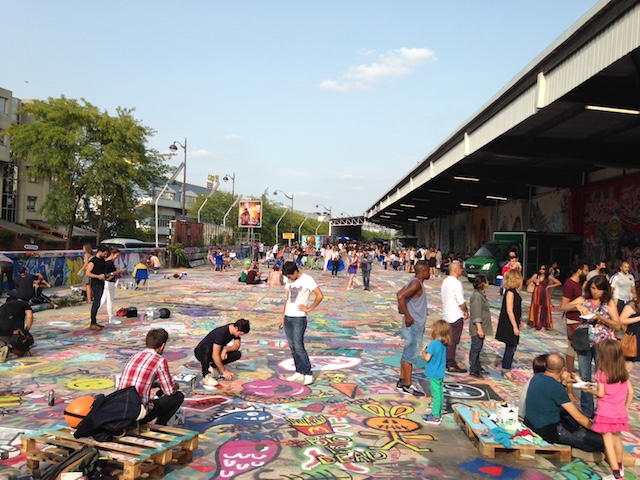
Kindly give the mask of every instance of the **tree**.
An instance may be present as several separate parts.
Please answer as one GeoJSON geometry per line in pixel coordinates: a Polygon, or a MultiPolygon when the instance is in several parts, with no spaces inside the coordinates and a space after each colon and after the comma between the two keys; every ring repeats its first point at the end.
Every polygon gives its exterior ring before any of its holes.
{"type": "Polygon", "coordinates": [[[140,124],[132,115],[132,109],[117,108],[115,117],[83,100],[79,101],[62,97],[56,99],[50,98],[46,101],[37,100],[24,106],[19,113],[28,116],[31,122],[11,125],[5,132],[10,139],[13,157],[24,160],[29,166],[29,174],[35,178],[47,180],[55,178],[40,211],[52,226],[64,225],[67,229],[67,249],[71,246],[73,226],[87,223],[96,229],[99,241],[105,234],[112,233],[112,227],[123,221],[131,221],[137,198],[149,192],[163,181],[162,176],[167,172],[166,157],[151,149],[146,148],[147,139],[154,134],[153,130],[140,124]]]}

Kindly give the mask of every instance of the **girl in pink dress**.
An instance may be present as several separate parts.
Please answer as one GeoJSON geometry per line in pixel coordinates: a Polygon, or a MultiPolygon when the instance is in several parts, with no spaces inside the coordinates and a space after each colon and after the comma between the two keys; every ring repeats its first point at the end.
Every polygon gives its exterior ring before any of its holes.
{"type": "Polygon", "coordinates": [[[622,463],[623,447],[620,432],[629,430],[628,424],[629,420],[628,410],[633,398],[633,390],[626,367],[625,362],[619,340],[607,339],[597,344],[598,369],[594,377],[597,382],[597,390],[586,386],[585,391],[596,396],[598,400],[592,430],[602,434],[605,447],[606,458],[612,469],[612,475],[603,478],[607,479],[616,479],[623,478],[624,472],[622,463]]]}

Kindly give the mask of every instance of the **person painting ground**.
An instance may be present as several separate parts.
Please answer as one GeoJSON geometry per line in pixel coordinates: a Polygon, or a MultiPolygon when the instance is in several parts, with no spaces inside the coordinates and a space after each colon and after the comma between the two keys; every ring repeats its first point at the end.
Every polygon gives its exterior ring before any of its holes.
{"type": "Polygon", "coordinates": [[[402,336],[405,342],[401,360],[400,378],[395,387],[403,392],[418,396],[425,396],[423,392],[413,385],[412,380],[413,368],[420,358],[420,348],[422,344],[425,330],[428,310],[426,291],[423,282],[429,278],[429,267],[425,261],[419,261],[415,266],[415,276],[401,289],[397,292],[397,296],[399,312],[403,315],[402,336]]]}

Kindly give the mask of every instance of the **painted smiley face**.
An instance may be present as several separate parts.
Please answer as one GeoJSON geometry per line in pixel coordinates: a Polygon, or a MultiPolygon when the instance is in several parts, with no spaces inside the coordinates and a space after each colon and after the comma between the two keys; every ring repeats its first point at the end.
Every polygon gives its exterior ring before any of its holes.
{"type": "Polygon", "coordinates": [[[82,379],[71,380],[67,385],[67,387],[73,390],[102,390],[114,387],[115,383],[113,380],[104,378],[80,378],[82,379]]]}
{"type": "Polygon", "coordinates": [[[243,393],[263,398],[284,397],[304,397],[311,393],[311,389],[303,385],[297,383],[285,381],[275,377],[270,378],[247,383],[243,384],[243,393]]]}

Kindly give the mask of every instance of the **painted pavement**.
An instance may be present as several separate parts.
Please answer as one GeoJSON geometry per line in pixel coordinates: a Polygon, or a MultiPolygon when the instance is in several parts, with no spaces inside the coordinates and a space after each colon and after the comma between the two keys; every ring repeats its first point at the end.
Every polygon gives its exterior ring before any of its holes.
{"type": "MultiPolygon", "coordinates": [[[[251,321],[251,333],[243,338],[243,359],[230,367],[236,377],[212,391],[185,385],[185,428],[201,431],[201,442],[190,465],[168,467],[166,479],[279,479],[286,480],[435,478],[450,479],[495,478],[529,480],[558,479],[595,479],[610,472],[605,464],[588,464],[578,459],[568,464],[539,455],[527,462],[505,454],[484,460],[448,414],[440,426],[424,425],[421,420],[431,400],[400,394],[395,388],[402,345],[395,293],[406,282],[410,274],[374,268],[371,291],[345,291],[347,278],[325,276],[311,270],[326,298],[312,316],[306,339],[316,380],[310,387],[284,380],[294,370],[285,337],[276,329],[284,304],[284,288],[238,284],[238,270],[218,274],[204,267],[189,270],[184,279],[153,276],[149,290],[117,290],[116,308],[133,305],[141,312],[150,307],[167,307],[173,312],[170,319],[154,319],[153,326],[166,328],[171,336],[164,354],[174,374],[199,373],[199,364],[193,356],[193,348],[212,328],[244,317],[251,321]]],[[[128,357],[142,347],[151,322],[124,318],[122,325],[107,325],[103,332],[88,331],[89,305],[35,313],[33,356],[0,363],[0,450],[10,457],[3,461],[0,475],[24,468],[25,458],[19,451],[20,434],[62,424],[64,406],[77,396],[113,392],[114,379],[128,357]],[[56,405],[48,408],[46,396],[50,388],[56,391],[56,405]]],[[[503,380],[494,364],[502,355],[503,345],[488,338],[481,359],[490,376],[482,382],[465,375],[449,376],[449,403],[471,403],[490,397],[516,402],[523,383],[529,378],[532,357],[541,352],[563,351],[566,344],[564,331],[536,332],[526,329],[515,359],[516,382],[503,380]]],[[[640,458],[640,408],[633,403],[632,431],[624,435],[625,449],[640,458]]],[[[426,281],[430,305],[428,324],[440,317],[440,277],[426,281]]],[[[466,366],[470,339],[466,326],[457,356],[466,366]]],[[[497,315],[501,299],[495,286],[488,291],[493,313],[497,315]]],[[[417,367],[414,379],[426,387],[422,364],[417,367]]],[[[640,469],[627,469],[626,478],[634,478],[640,469]]],[[[554,323],[563,329],[559,313],[555,313],[554,323]]],[[[462,279],[469,298],[472,286],[462,279]]],[[[632,375],[637,384],[640,367],[632,375]]]]}

